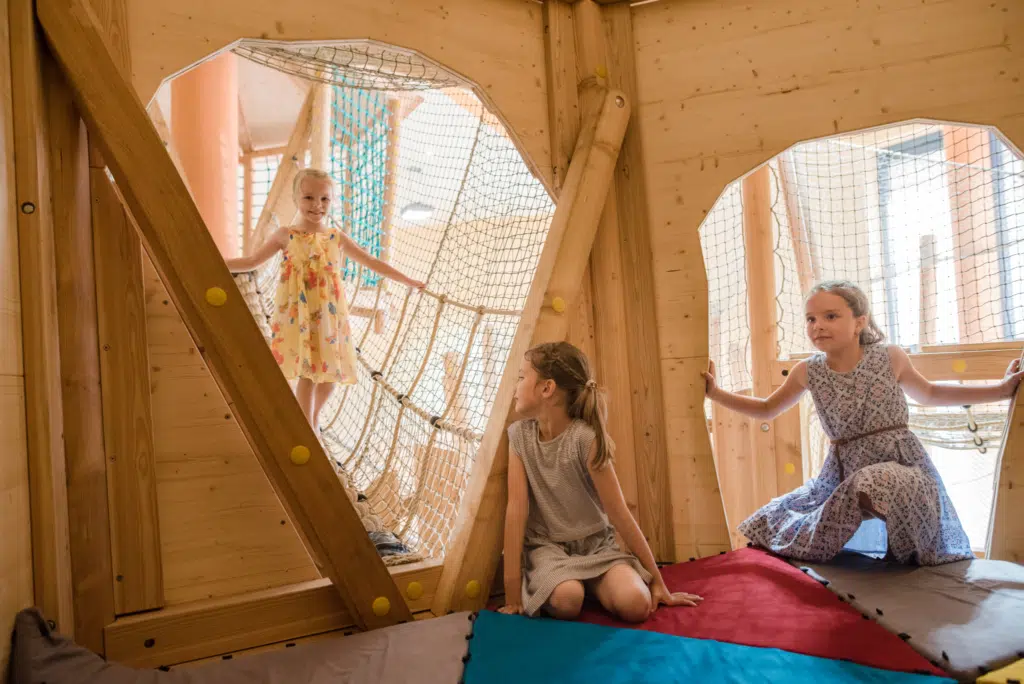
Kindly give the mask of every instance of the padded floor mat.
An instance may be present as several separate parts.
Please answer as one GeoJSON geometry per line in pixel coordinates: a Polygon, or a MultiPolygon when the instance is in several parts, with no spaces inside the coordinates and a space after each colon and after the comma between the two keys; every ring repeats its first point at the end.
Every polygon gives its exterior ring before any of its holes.
{"type": "Polygon", "coordinates": [[[903,639],[927,658],[964,681],[972,681],[983,673],[1002,667],[1024,657],[1024,566],[1002,561],[969,560],[932,567],[920,567],[892,564],[845,552],[828,564],[793,563],[796,567],[805,568],[812,577],[828,582],[828,588],[903,639]]]}
{"type": "Polygon", "coordinates": [[[531,683],[588,684],[660,683],[728,682],[766,684],[872,683],[877,684],[937,684],[950,679],[872,668],[848,662],[813,657],[770,648],[760,648],[674,636],[643,630],[613,628],[591,624],[505,615],[484,610],[475,621],[464,678],[465,684],[531,683]]]}
{"type": "MultiPolygon", "coordinates": [[[[670,590],[696,593],[705,598],[698,608],[661,608],[639,628],[673,635],[709,639],[751,646],[776,648],[806,655],[845,660],[873,667],[908,672],[944,673],[893,634],[841,601],[818,583],[782,559],[757,549],[746,548],[724,554],[662,568],[662,573],[670,590]]],[[[591,623],[623,627],[631,626],[613,619],[598,606],[586,608],[583,619],[591,623]]]]}

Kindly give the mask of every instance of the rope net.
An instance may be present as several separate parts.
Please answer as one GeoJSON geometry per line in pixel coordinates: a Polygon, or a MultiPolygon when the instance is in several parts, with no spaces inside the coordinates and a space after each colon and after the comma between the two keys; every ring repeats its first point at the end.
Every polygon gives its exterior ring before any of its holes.
{"type": "MultiPolygon", "coordinates": [[[[271,67],[330,83],[332,120],[330,166],[336,193],[330,220],[365,249],[428,287],[415,293],[350,261],[345,268],[345,292],[358,359],[359,384],[337,388],[321,413],[322,440],[386,564],[443,556],[451,538],[459,507],[505,366],[555,207],[542,185],[532,174],[501,122],[455,77],[417,56],[375,45],[285,47],[244,44],[235,52],[271,67]]],[[[280,259],[237,279],[258,320],[269,320],[280,259]]],[[[276,216],[276,223],[287,225],[292,217],[276,216]]]]}
{"type": "MultiPolygon", "coordinates": [[[[798,144],[769,162],[779,359],[803,358],[814,350],[804,331],[803,295],[820,279],[848,279],[866,290],[874,316],[887,339],[914,352],[939,352],[953,345],[995,346],[1024,338],[1024,162],[996,131],[981,127],[916,122],[798,144]]],[[[911,404],[910,426],[928,447],[975,546],[984,546],[991,507],[995,457],[1006,421],[1007,402],[982,406],[929,408],[911,404]]],[[[752,385],[740,181],[727,188],[700,227],[709,284],[710,354],[716,363],[723,388],[748,392],[752,385]]],[[[803,407],[805,476],[817,474],[828,446],[807,398],[803,407]]]]}

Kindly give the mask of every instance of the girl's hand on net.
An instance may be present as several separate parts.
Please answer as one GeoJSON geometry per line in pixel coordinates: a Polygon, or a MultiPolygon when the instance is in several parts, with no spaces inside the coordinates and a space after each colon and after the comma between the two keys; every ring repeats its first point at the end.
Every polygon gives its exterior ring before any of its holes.
{"type": "Polygon", "coordinates": [[[709,367],[708,371],[704,371],[701,373],[705,380],[706,384],[706,396],[711,397],[717,389],[717,384],[715,376],[715,366],[714,362],[709,360],[709,367]]]}
{"type": "Polygon", "coordinates": [[[515,604],[507,604],[503,606],[499,607],[498,612],[503,614],[516,615],[522,614],[523,612],[522,606],[517,603],[515,604]]]}
{"type": "Polygon", "coordinates": [[[670,592],[667,588],[663,581],[657,581],[651,588],[651,603],[652,611],[657,609],[659,605],[696,607],[703,601],[702,597],[696,595],[683,592],[670,592]]]}
{"type": "Polygon", "coordinates": [[[407,281],[407,285],[412,288],[418,290],[422,290],[426,287],[426,283],[419,281],[410,279],[407,281]]]}
{"type": "Polygon", "coordinates": [[[1012,397],[1016,391],[1019,384],[1024,376],[1024,371],[1021,371],[1021,363],[1019,358],[1012,360],[1007,369],[1006,374],[1002,383],[1006,391],[1007,397],[1012,397]]]}

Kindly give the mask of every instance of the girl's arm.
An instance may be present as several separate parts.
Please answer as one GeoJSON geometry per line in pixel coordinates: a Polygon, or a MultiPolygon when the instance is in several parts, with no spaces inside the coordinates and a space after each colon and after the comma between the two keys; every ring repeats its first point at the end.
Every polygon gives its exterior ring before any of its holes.
{"type": "Polygon", "coordinates": [[[339,232],[346,256],[351,259],[383,276],[417,289],[422,289],[426,285],[422,282],[413,280],[385,262],[373,256],[364,250],[350,237],[339,232]]]}
{"type": "Polygon", "coordinates": [[[800,361],[791,369],[782,386],[766,398],[748,397],[723,390],[718,387],[715,378],[715,365],[711,361],[707,372],[701,372],[706,382],[706,395],[713,401],[731,410],[762,420],[771,420],[795,405],[807,388],[807,367],[805,361],[800,361]]]}
{"type": "Polygon", "coordinates": [[[504,537],[504,572],[505,606],[500,609],[501,612],[516,614],[522,612],[522,582],[521,565],[523,545],[529,506],[528,495],[528,484],[524,466],[518,454],[510,448],[508,468],[508,499],[506,511],[504,537]]]}
{"type": "Polygon", "coordinates": [[[230,272],[236,273],[254,270],[270,259],[275,253],[284,247],[284,240],[287,232],[287,228],[280,228],[270,235],[266,241],[251,256],[229,259],[225,261],[230,272]]]}
{"type": "Polygon", "coordinates": [[[1012,397],[1024,374],[1020,369],[1020,359],[1015,359],[1008,367],[1004,379],[997,384],[982,386],[968,386],[952,384],[940,384],[929,381],[915,368],[905,351],[898,346],[890,345],[887,349],[894,374],[906,394],[919,404],[929,406],[973,405],[993,402],[1012,397]]]}
{"type": "Polygon", "coordinates": [[[596,443],[591,446],[588,458],[588,470],[602,504],[613,527],[618,531],[629,550],[637,556],[643,566],[651,575],[652,610],[656,608],[658,604],[696,606],[702,599],[695,595],[678,592],[672,593],[668,591],[649,545],[638,525],[628,509],[615,471],[611,463],[600,469],[595,469],[592,464],[596,455],[596,443]]]}

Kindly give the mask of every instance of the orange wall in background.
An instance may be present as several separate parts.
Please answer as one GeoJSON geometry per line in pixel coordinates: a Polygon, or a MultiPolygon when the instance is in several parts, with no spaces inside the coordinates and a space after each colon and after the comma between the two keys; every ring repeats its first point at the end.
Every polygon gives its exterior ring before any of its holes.
{"type": "Polygon", "coordinates": [[[171,105],[171,127],[173,139],[183,170],[201,214],[224,258],[240,256],[239,242],[237,169],[238,161],[238,76],[236,56],[227,51],[178,77],[172,82],[171,105]]]}

